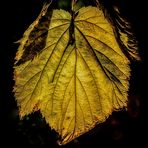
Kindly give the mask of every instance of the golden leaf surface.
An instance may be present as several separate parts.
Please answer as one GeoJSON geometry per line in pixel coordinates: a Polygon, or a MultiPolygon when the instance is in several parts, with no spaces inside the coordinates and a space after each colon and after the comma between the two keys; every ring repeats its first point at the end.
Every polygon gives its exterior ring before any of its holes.
{"type": "MultiPolygon", "coordinates": [[[[15,85],[14,89],[15,95],[19,108],[21,117],[29,114],[35,111],[39,110],[51,128],[55,130],[60,136],[59,144],[65,144],[86,132],[90,130],[96,125],[105,121],[105,120],[114,110],[118,110],[126,107],[127,103],[128,82],[130,74],[129,61],[123,53],[118,44],[115,38],[113,30],[111,25],[104,16],[103,12],[97,8],[89,6],[79,9],[78,14],[73,16],[70,13],[63,10],[53,10],[52,16],[49,24],[45,47],[32,59],[15,66],[15,85]]],[[[22,45],[18,51],[19,58],[21,57],[23,49],[22,45]]]]}

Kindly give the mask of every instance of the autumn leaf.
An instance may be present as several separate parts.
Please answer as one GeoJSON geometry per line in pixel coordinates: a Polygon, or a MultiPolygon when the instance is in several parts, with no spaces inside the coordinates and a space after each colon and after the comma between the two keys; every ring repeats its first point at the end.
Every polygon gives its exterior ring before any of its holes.
{"type": "Polygon", "coordinates": [[[125,54],[125,55],[130,57],[130,59],[139,60],[141,60],[139,54],[138,43],[136,39],[135,35],[132,30],[132,25],[123,17],[122,16],[119,9],[118,8],[114,6],[114,10],[115,14],[117,17],[113,18],[115,19],[114,23],[116,26],[116,35],[119,42],[122,47],[125,54]]]}
{"type": "Polygon", "coordinates": [[[28,29],[24,34],[24,36],[20,42],[20,46],[17,53],[16,58],[14,77],[15,81],[14,91],[18,106],[19,106],[20,117],[23,117],[35,111],[39,110],[51,128],[55,130],[60,136],[59,143],[63,145],[67,143],[90,130],[98,124],[104,122],[111,113],[115,110],[119,110],[127,107],[127,93],[129,85],[130,70],[129,65],[129,61],[120,48],[118,43],[115,37],[113,27],[104,16],[102,10],[92,6],[80,8],[78,12],[69,13],[64,10],[53,10],[52,13],[48,13],[47,6],[44,6],[42,11],[37,19],[28,29]],[[44,20],[40,21],[44,16],[44,20]]]}

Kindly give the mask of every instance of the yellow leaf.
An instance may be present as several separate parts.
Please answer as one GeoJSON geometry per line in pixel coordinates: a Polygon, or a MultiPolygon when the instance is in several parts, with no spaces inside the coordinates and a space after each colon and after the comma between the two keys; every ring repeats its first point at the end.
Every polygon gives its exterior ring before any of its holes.
{"type": "MultiPolygon", "coordinates": [[[[80,9],[77,16],[71,16],[70,13],[63,10],[53,10],[52,16],[48,28],[48,32],[44,48],[31,59],[25,61],[15,66],[15,85],[14,90],[20,112],[20,116],[22,117],[31,113],[39,109],[48,124],[49,123],[50,127],[60,134],[59,143],[63,145],[67,143],[86,132],[92,129],[96,125],[104,121],[114,110],[118,110],[126,107],[127,103],[128,82],[130,74],[129,61],[123,53],[118,44],[115,38],[113,30],[111,25],[104,16],[103,12],[97,8],[88,6],[90,7],[84,7],[80,9]]],[[[18,54],[23,51],[25,47],[19,46],[18,54]]]]}
{"type": "Polygon", "coordinates": [[[114,8],[113,8],[116,15],[114,23],[116,24],[116,34],[118,41],[122,47],[124,52],[125,52],[125,53],[130,59],[141,60],[139,55],[138,44],[137,39],[136,41],[135,35],[132,30],[132,25],[123,17],[122,17],[121,13],[118,8],[114,6],[114,8]]]}

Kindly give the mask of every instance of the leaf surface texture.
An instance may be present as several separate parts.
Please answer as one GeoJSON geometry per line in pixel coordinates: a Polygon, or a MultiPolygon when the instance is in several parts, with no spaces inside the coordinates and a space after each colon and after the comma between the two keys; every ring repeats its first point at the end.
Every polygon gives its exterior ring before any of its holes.
{"type": "MultiPolygon", "coordinates": [[[[96,125],[105,121],[105,120],[114,110],[118,110],[126,107],[127,103],[128,82],[130,74],[129,61],[123,53],[117,42],[111,25],[104,16],[103,12],[97,8],[89,6],[79,9],[78,14],[71,15],[70,13],[63,10],[53,10],[48,29],[45,45],[33,58],[25,61],[20,64],[15,66],[15,84],[14,91],[20,111],[20,116],[22,117],[35,111],[39,110],[47,122],[61,137],[59,141],[60,144],[65,144],[86,132],[90,130],[96,125]]],[[[21,44],[17,54],[19,57],[17,61],[23,57],[24,46],[21,44]]]]}

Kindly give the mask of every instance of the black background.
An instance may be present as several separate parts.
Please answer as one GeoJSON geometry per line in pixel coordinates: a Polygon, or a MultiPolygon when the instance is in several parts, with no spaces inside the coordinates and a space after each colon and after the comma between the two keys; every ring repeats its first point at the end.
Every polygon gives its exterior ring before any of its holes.
{"type": "MultiPolygon", "coordinates": [[[[11,146],[25,147],[29,146],[57,148],[59,147],[56,143],[57,136],[46,124],[44,120],[40,118],[40,113],[35,113],[30,116],[25,118],[23,121],[19,120],[16,103],[12,91],[14,83],[13,78],[13,66],[15,54],[19,45],[13,43],[20,39],[23,33],[38,15],[41,9],[43,4],[43,0],[7,0],[0,4],[1,11],[0,16],[0,24],[2,25],[0,29],[0,43],[1,41],[0,50],[0,111],[1,115],[0,119],[1,125],[1,130],[0,132],[1,136],[0,141],[1,147],[11,146]]],[[[122,111],[113,113],[106,122],[102,124],[97,127],[92,131],[80,137],[76,140],[63,147],[66,148],[94,148],[111,146],[118,147],[136,146],[143,147],[143,146],[147,147],[147,124],[146,126],[147,111],[146,107],[147,103],[146,90],[146,72],[147,68],[146,61],[146,52],[147,48],[146,43],[147,14],[146,16],[147,10],[146,2],[141,1],[129,0],[114,0],[112,1],[120,6],[122,11],[125,16],[133,25],[133,29],[137,38],[139,42],[139,48],[142,62],[132,62],[131,66],[132,74],[130,84],[128,111],[122,111]]]]}

